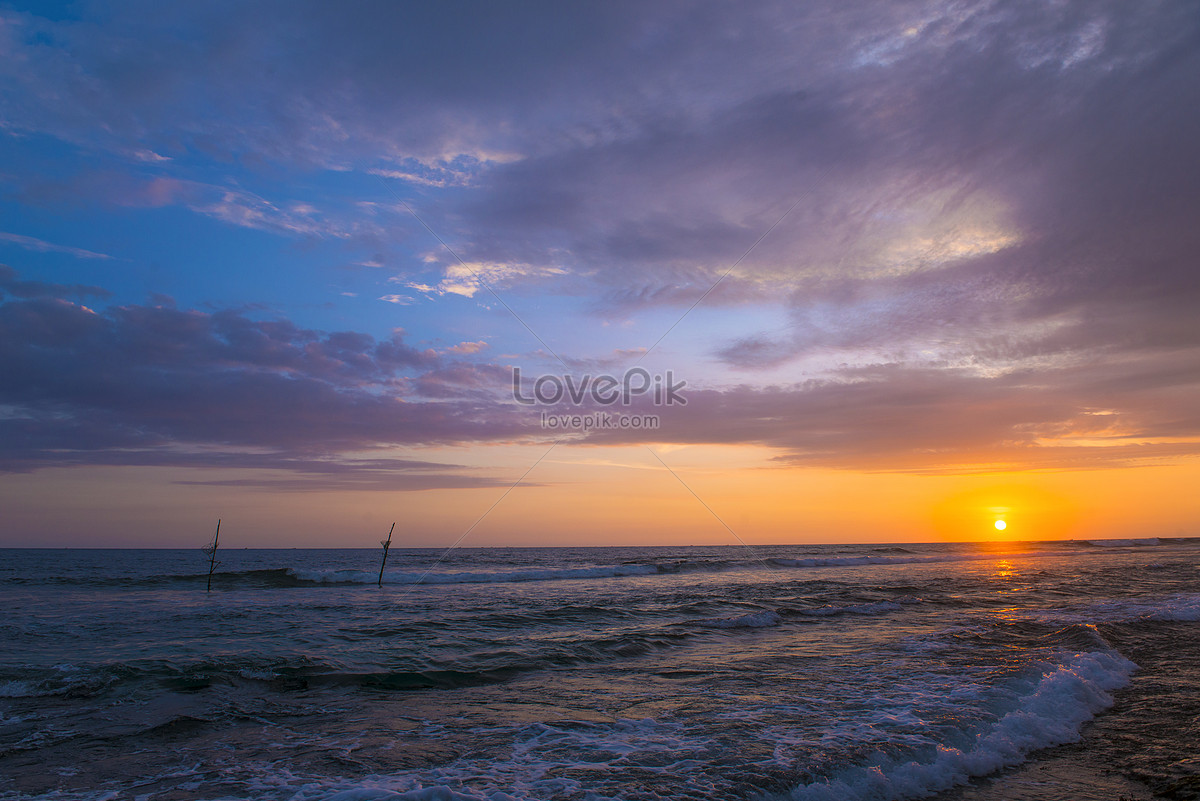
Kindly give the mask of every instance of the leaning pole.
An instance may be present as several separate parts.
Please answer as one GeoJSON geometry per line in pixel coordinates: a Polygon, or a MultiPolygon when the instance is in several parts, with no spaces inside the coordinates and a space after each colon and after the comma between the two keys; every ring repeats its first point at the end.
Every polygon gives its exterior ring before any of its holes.
{"type": "Polygon", "coordinates": [[[219,541],[220,519],[218,519],[215,536],[211,544],[202,549],[210,558],[210,563],[207,580],[206,592],[211,592],[211,585],[212,575],[216,567],[215,557],[218,547],[219,541]]]}
{"type": "Polygon", "coordinates": [[[379,542],[383,548],[382,558],[377,584],[378,588],[382,586],[382,579],[389,549],[396,522],[393,522],[387,540],[379,542]]]}

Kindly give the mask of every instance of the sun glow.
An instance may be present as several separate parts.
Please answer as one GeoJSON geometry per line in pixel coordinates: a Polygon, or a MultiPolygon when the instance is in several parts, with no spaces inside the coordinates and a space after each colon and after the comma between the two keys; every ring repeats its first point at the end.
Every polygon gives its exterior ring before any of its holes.
{"type": "Polygon", "coordinates": [[[931,509],[933,526],[945,540],[958,540],[1010,542],[1016,539],[1030,541],[1062,538],[1073,533],[1078,512],[1075,503],[1051,490],[1026,483],[1027,479],[1002,483],[984,478],[978,485],[955,494],[948,494],[931,509]]]}

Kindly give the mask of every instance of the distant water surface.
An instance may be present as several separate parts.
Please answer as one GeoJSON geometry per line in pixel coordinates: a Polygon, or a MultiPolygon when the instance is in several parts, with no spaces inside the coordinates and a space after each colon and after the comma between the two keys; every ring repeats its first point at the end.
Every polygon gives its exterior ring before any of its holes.
{"type": "Polygon", "coordinates": [[[463,549],[451,552],[393,549],[380,589],[377,550],[226,550],[208,594],[202,553],[182,550],[0,550],[0,799],[268,799],[366,801],[389,799],[908,799],[1200,798],[1200,541],[1184,539],[990,544],[639,548],[463,549]]]}

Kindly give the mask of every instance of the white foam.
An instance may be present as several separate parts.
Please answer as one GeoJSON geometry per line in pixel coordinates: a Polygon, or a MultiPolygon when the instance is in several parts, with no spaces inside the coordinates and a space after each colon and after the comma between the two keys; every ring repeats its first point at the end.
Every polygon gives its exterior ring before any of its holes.
{"type": "Polygon", "coordinates": [[[0,697],[7,698],[13,698],[30,697],[48,694],[38,691],[35,683],[27,680],[11,680],[0,684],[0,697]]]}
{"type": "Polygon", "coordinates": [[[591,779],[578,775],[580,767],[596,768],[639,755],[654,755],[655,771],[667,775],[680,774],[695,766],[696,743],[687,737],[683,723],[649,719],[620,719],[603,725],[576,721],[561,724],[531,723],[514,732],[515,743],[505,759],[481,761],[466,758],[425,771],[392,775],[371,775],[332,784],[320,781],[296,788],[290,775],[274,771],[262,776],[254,789],[294,801],[519,801],[564,797],[616,801],[591,779]]]}
{"type": "Polygon", "coordinates": [[[731,618],[713,620],[699,621],[699,624],[706,627],[727,629],[732,628],[759,628],[777,626],[781,621],[780,616],[775,611],[765,610],[757,613],[753,613],[731,618]]]}
{"type": "MultiPolygon", "coordinates": [[[[655,565],[617,565],[574,568],[507,571],[499,572],[465,572],[455,573],[433,572],[386,572],[383,576],[383,584],[438,584],[499,583],[641,576],[657,574],[659,570],[655,565]]],[[[318,583],[337,584],[375,584],[379,577],[377,573],[357,570],[330,570],[289,568],[287,573],[296,579],[318,583]]]]}
{"type": "Polygon", "coordinates": [[[267,681],[279,678],[280,674],[274,671],[266,669],[246,668],[241,668],[238,672],[241,677],[252,680],[267,681]]]}
{"type": "Polygon", "coordinates": [[[1136,665],[1114,652],[1092,652],[1080,654],[1044,673],[1033,692],[1020,698],[1017,706],[975,737],[974,744],[964,750],[941,743],[934,744],[926,758],[903,762],[883,758],[876,765],[856,766],[842,771],[825,781],[795,787],[787,797],[799,801],[852,801],[856,800],[887,801],[925,797],[967,782],[972,776],[982,776],[1021,762],[1031,751],[1078,740],[1081,726],[1114,703],[1109,692],[1126,685],[1136,665]]]}
{"type": "Polygon", "coordinates": [[[61,694],[86,676],[78,665],[67,663],[59,663],[44,670],[41,677],[37,679],[17,679],[0,683],[0,697],[11,698],[52,696],[61,694]]]}

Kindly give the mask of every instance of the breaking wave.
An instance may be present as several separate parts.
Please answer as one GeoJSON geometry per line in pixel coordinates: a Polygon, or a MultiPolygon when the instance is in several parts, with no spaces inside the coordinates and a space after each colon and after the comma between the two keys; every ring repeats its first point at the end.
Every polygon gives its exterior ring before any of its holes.
{"type": "Polygon", "coordinates": [[[987,775],[1005,767],[1020,764],[1032,751],[1079,740],[1081,727],[1114,702],[1110,692],[1127,685],[1136,665],[1115,652],[1089,652],[1079,654],[1045,672],[1038,683],[995,723],[974,735],[971,741],[960,744],[930,743],[916,759],[889,758],[874,766],[852,766],[824,780],[795,787],[787,796],[795,801],[852,801],[856,799],[886,801],[926,797],[967,782],[971,777],[987,775]]]}

